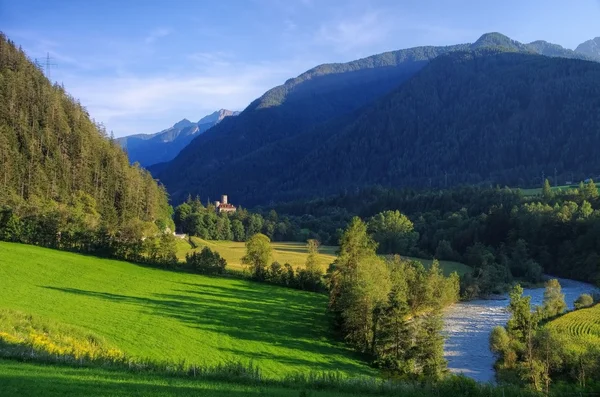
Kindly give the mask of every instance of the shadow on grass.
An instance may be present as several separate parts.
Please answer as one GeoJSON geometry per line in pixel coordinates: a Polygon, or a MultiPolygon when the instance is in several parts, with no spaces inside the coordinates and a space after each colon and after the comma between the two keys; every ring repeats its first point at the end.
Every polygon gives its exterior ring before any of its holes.
{"type": "MultiPolygon", "coordinates": [[[[283,288],[275,288],[259,284],[243,283],[242,288],[197,284],[186,284],[189,288],[174,289],[172,293],[157,293],[150,297],[143,297],[77,289],[45,286],[43,288],[115,302],[135,305],[151,314],[174,319],[198,330],[218,333],[230,337],[233,341],[215,348],[249,359],[271,360],[289,365],[311,366],[317,371],[364,372],[365,368],[352,360],[359,360],[358,356],[341,344],[334,341],[328,325],[326,310],[326,300],[322,295],[305,293],[283,288]],[[260,343],[253,351],[242,351],[235,340],[260,343]],[[311,355],[327,356],[327,361],[311,361],[311,355]],[[276,354],[268,353],[274,345],[279,348],[276,354]]],[[[198,333],[199,340],[193,342],[202,343],[202,333],[198,333]]]]}
{"type": "Polygon", "coordinates": [[[69,377],[46,374],[33,373],[29,374],[0,374],[0,396],[38,396],[42,397],[53,396],[179,396],[211,396],[220,397],[230,396],[237,397],[258,395],[262,396],[297,395],[298,391],[276,389],[267,394],[262,388],[238,387],[222,383],[202,382],[187,382],[182,384],[141,378],[135,379],[118,379],[112,380],[99,377],[92,372],[80,371],[76,377],[69,377]]]}

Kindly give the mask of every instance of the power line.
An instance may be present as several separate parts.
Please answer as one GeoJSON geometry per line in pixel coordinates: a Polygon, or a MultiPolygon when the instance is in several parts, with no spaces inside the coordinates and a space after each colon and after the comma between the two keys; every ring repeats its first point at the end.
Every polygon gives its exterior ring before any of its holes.
{"type": "Polygon", "coordinates": [[[53,62],[55,60],[50,56],[49,52],[47,52],[46,56],[41,62],[37,57],[34,61],[35,64],[41,69],[43,65],[45,75],[50,81],[51,79],[51,68],[59,65],[53,62]]]}

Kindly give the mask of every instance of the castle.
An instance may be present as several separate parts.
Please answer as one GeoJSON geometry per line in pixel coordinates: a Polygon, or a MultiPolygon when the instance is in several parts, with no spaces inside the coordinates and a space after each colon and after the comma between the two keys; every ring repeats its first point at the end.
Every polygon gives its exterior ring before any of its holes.
{"type": "Polygon", "coordinates": [[[217,201],[215,202],[215,206],[217,213],[227,212],[227,213],[236,211],[236,207],[228,202],[228,198],[227,195],[222,195],[221,201],[217,201]]]}

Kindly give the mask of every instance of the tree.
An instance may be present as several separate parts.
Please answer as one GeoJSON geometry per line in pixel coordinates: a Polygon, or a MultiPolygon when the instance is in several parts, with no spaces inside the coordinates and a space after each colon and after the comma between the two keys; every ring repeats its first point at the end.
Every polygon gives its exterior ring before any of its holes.
{"type": "Polygon", "coordinates": [[[249,238],[245,245],[246,247],[246,254],[242,259],[242,263],[250,268],[253,278],[260,280],[264,280],[266,275],[266,267],[270,259],[272,251],[269,238],[262,234],[258,233],[249,238]]]}
{"type": "Polygon", "coordinates": [[[529,338],[532,338],[534,332],[537,327],[538,321],[532,312],[530,303],[531,297],[529,296],[523,296],[523,288],[518,284],[512,288],[509,294],[510,300],[508,310],[511,314],[511,318],[507,321],[507,330],[510,337],[521,344],[524,345],[529,338]]]}
{"type": "Polygon", "coordinates": [[[437,380],[441,379],[447,371],[447,362],[444,358],[444,354],[443,350],[444,344],[444,338],[441,333],[443,326],[443,322],[441,314],[438,310],[424,317],[424,319],[417,336],[416,348],[417,350],[417,361],[420,365],[422,369],[423,375],[430,379],[437,380]]]}
{"type": "Polygon", "coordinates": [[[565,301],[565,295],[561,293],[561,288],[560,284],[557,279],[550,279],[546,284],[544,295],[543,306],[543,310],[545,317],[553,317],[557,315],[565,312],[567,308],[565,301]]]}
{"type": "Polygon", "coordinates": [[[385,263],[376,256],[363,259],[357,269],[355,278],[348,280],[344,286],[341,301],[344,334],[346,339],[360,351],[374,355],[377,347],[376,343],[380,330],[380,321],[382,317],[382,310],[387,300],[390,290],[389,273],[385,263]]]}
{"type": "Polygon", "coordinates": [[[594,301],[592,296],[586,293],[582,294],[575,300],[574,305],[575,309],[579,309],[591,306],[593,305],[594,301]]]}
{"type": "Polygon", "coordinates": [[[186,255],[186,262],[188,266],[203,274],[220,274],[224,273],[226,265],[225,259],[221,257],[218,252],[214,252],[208,247],[204,247],[201,252],[195,252],[186,255]]]}
{"type": "Polygon", "coordinates": [[[234,241],[240,242],[245,240],[246,238],[244,227],[241,221],[237,219],[234,219],[231,223],[231,228],[233,236],[234,241]]]}
{"type": "Polygon", "coordinates": [[[323,272],[318,262],[318,256],[319,242],[313,239],[307,240],[307,248],[308,254],[306,260],[304,273],[304,277],[300,277],[305,280],[303,280],[303,284],[302,288],[314,291],[316,291],[320,288],[321,284],[321,279],[323,275],[323,272]]]}
{"type": "Polygon", "coordinates": [[[554,196],[551,186],[548,180],[549,179],[545,179],[542,190],[542,196],[546,202],[550,201],[554,196]]]}
{"type": "Polygon", "coordinates": [[[580,193],[586,201],[591,201],[598,198],[599,196],[598,188],[592,179],[589,180],[589,181],[584,184],[582,189],[580,188],[581,192],[580,193]]]}
{"type": "Polygon", "coordinates": [[[415,246],[419,236],[414,230],[414,226],[408,217],[396,210],[397,211],[387,211],[377,214],[369,221],[368,226],[369,231],[373,236],[374,240],[378,243],[379,253],[392,254],[400,254],[407,255],[415,246]]]}
{"type": "Polygon", "coordinates": [[[505,328],[501,326],[495,326],[490,334],[489,342],[490,350],[501,358],[505,356],[510,347],[510,338],[507,333],[505,328]]]}
{"type": "Polygon", "coordinates": [[[374,256],[377,245],[367,233],[367,228],[363,221],[358,217],[354,217],[351,221],[344,233],[340,241],[340,250],[338,258],[336,262],[339,268],[349,272],[353,272],[357,269],[361,259],[374,256]]]}

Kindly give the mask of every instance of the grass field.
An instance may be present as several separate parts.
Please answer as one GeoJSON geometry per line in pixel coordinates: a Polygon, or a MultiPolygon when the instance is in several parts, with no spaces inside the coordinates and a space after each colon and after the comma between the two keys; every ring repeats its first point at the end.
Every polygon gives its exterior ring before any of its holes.
{"type": "Polygon", "coordinates": [[[565,336],[569,349],[579,353],[585,352],[590,346],[594,346],[600,350],[600,303],[592,307],[578,310],[566,314],[550,322],[547,326],[561,335],[565,336]]]}
{"type": "MultiPolygon", "coordinates": [[[[205,245],[217,252],[226,259],[228,268],[242,270],[244,267],[240,261],[245,254],[245,243],[241,242],[221,241],[209,241],[200,239],[196,237],[192,237],[193,241],[199,247],[194,250],[186,240],[181,240],[178,244],[178,257],[184,259],[187,252],[196,251],[202,249],[205,245]]],[[[272,261],[277,261],[282,264],[288,263],[295,267],[299,267],[304,266],[307,257],[307,253],[305,244],[296,242],[274,242],[271,244],[273,250],[272,261]]],[[[319,262],[324,271],[335,260],[338,247],[334,246],[320,246],[319,262]]],[[[461,275],[471,270],[469,267],[461,263],[449,261],[440,261],[440,264],[445,274],[448,275],[455,271],[461,275]]],[[[413,258],[407,257],[405,258],[419,260],[427,267],[431,264],[432,260],[413,258]]]]}
{"type": "MultiPolygon", "coordinates": [[[[372,379],[363,379],[337,384],[327,384],[311,382],[286,381],[282,382],[235,382],[227,380],[214,380],[172,377],[174,376],[130,372],[121,370],[110,370],[99,368],[78,368],[46,365],[0,360],[0,396],[5,397],[20,396],[37,397],[76,396],[97,397],[101,396],[154,397],[182,396],[217,397],[339,397],[362,396],[425,397],[455,396],[474,397],[533,397],[539,395],[514,386],[495,387],[490,384],[476,384],[472,381],[461,381],[451,380],[434,385],[419,383],[385,383],[372,379]]],[[[552,397],[565,395],[551,393],[552,397]]]]}
{"type": "MultiPolygon", "coordinates": [[[[218,397],[267,396],[298,397],[301,391],[290,388],[257,386],[213,381],[186,379],[153,375],[139,374],[95,368],[76,368],[22,363],[13,361],[0,360],[0,396],[7,396],[49,397],[54,396],[161,396],[214,396],[218,397]]],[[[343,394],[311,391],[309,395],[314,397],[343,396],[343,394]]]]}
{"type": "MultiPolygon", "coordinates": [[[[229,268],[240,270],[244,268],[241,262],[241,258],[245,255],[245,242],[219,241],[213,241],[203,240],[196,237],[191,238],[198,247],[196,250],[201,250],[205,245],[218,252],[227,262],[229,268]]],[[[297,242],[271,242],[272,250],[272,261],[277,261],[282,264],[288,263],[295,267],[304,266],[306,260],[307,254],[306,244],[297,242]]],[[[331,246],[321,246],[318,259],[320,264],[324,270],[335,260],[337,247],[331,246]]],[[[183,248],[179,248],[178,255],[181,259],[185,259],[185,253],[183,248]]],[[[188,253],[192,248],[187,241],[183,241],[179,245],[187,244],[188,253]]]]}
{"type": "Polygon", "coordinates": [[[110,346],[114,346],[130,356],[173,361],[185,360],[198,365],[209,365],[231,360],[255,363],[269,377],[275,378],[297,372],[337,370],[350,375],[374,373],[347,348],[332,339],[326,314],[327,296],[236,279],[218,278],[159,270],[122,262],[25,245],[0,242],[0,307],[20,311],[84,329],[105,339],[110,346]]]}

